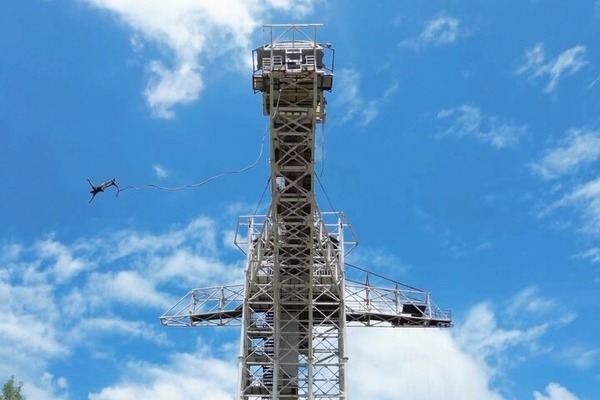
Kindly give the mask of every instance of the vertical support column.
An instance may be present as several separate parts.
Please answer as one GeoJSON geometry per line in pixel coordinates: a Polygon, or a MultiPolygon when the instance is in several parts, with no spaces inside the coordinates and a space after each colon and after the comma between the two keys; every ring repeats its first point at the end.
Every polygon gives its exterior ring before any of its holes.
{"type": "Polygon", "coordinates": [[[346,346],[346,314],[345,295],[346,291],[345,286],[345,252],[344,245],[345,241],[344,234],[344,223],[341,217],[338,216],[338,222],[337,220],[339,234],[338,238],[340,245],[338,256],[337,256],[339,272],[339,282],[341,297],[339,316],[339,326],[338,353],[340,365],[339,378],[340,400],[346,400],[348,391],[347,385],[346,364],[347,366],[346,346]]]}
{"type": "MultiPolygon", "coordinates": [[[[340,296],[332,296],[331,272],[325,278],[314,271],[317,262],[321,272],[331,267],[324,248],[330,248],[329,235],[324,235],[315,199],[314,153],[316,124],[324,122],[325,106],[322,83],[323,77],[323,49],[316,42],[316,25],[291,25],[287,26],[270,26],[268,44],[256,50],[258,67],[253,77],[253,87],[263,93],[263,110],[270,118],[271,207],[269,216],[272,220],[272,227],[267,244],[273,265],[269,295],[272,300],[273,324],[272,339],[273,353],[265,362],[272,374],[272,380],[262,376],[254,386],[248,389],[248,393],[256,393],[259,400],[335,399],[331,373],[336,374],[339,363],[335,361],[337,350],[339,311],[332,310],[332,305],[340,296]],[[283,29],[283,33],[275,38],[273,27],[283,29]],[[305,28],[312,29],[312,37],[301,31],[305,28]]],[[[245,351],[247,361],[253,359],[251,345],[245,351]]],[[[326,84],[331,88],[331,73],[326,84]]]]}

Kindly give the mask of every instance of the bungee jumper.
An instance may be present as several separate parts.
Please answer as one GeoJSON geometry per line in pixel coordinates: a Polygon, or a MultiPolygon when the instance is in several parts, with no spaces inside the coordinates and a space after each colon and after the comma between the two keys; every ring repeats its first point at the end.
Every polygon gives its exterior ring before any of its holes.
{"type": "Polygon", "coordinates": [[[117,189],[117,193],[116,195],[118,196],[120,190],[118,185],[116,183],[115,178],[114,178],[101,184],[97,186],[93,185],[91,181],[88,178],[87,180],[91,187],[91,188],[90,192],[92,196],[88,202],[89,203],[93,202],[92,201],[98,193],[103,192],[109,187],[114,185],[117,189]]]}

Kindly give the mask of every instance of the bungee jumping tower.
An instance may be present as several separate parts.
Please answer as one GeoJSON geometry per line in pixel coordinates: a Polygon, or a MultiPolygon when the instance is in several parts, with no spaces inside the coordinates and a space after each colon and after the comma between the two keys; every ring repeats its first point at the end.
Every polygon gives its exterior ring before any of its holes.
{"type": "Polygon", "coordinates": [[[344,256],[358,244],[343,212],[320,213],[315,199],[315,133],[318,125],[326,121],[326,93],[332,91],[334,52],[330,45],[317,43],[318,24],[291,25],[265,25],[266,39],[264,45],[254,50],[253,90],[262,93],[264,114],[270,117],[270,175],[271,205],[266,215],[242,216],[238,221],[235,243],[246,254],[245,283],[192,290],[160,317],[162,325],[184,327],[217,326],[242,326],[238,400],[310,399],[347,400],[347,388],[345,331],[348,326],[451,327],[451,314],[434,305],[428,292],[358,269],[365,277],[364,281],[346,279],[344,256]],[[381,285],[371,285],[370,280],[385,283],[381,285]]]}

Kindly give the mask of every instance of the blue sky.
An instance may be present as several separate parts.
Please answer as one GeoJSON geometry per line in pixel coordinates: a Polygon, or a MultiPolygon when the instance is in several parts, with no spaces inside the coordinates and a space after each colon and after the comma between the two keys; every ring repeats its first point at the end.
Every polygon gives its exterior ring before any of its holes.
{"type": "Polygon", "coordinates": [[[86,177],[97,183],[114,177],[120,185],[188,185],[253,164],[259,156],[267,119],[262,115],[261,96],[251,92],[250,50],[262,44],[262,23],[324,22],[318,36],[336,49],[334,89],[328,96],[328,117],[319,164],[325,193],[319,192],[320,209],[345,211],[361,243],[349,262],[431,291],[438,306],[452,309],[456,327],[450,330],[349,329],[350,399],[374,399],[475,399],[590,400],[600,398],[599,288],[600,238],[600,1],[456,1],[293,1],[25,0],[0,6],[0,166],[2,184],[0,209],[0,379],[16,375],[30,399],[233,399],[236,390],[239,329],[163,329],[157,317],[191,288],[242,281],[244,255],[231,244],[237,216],[266,208],[269,199],[259,202],[268,178],[268,158],[263,155],[255,166],[242,174],[226,175],[198,187],[175,192],[153,190],[100,193],[90,205],[86,177]]]}

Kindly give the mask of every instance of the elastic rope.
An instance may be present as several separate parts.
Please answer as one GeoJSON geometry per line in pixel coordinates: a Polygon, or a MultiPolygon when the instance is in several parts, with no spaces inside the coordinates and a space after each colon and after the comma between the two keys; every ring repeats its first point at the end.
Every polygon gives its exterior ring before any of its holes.
{"type": "MultiPolygon", "coordinates": [[[[167,187],[154,184],[148,184],[140,186],[136,186],[130,185],[118,190],[117,195],[121,192],[131,189],[137,191],[142,191],[149,188],[154,188],[162,191],[173,192],[180,191],[189,188],[195,188],[206,184],[216,179],[226,176],[238,174],[245,172],[253,168],[258,164],[262,157],[264,152],[264,147],[266,136],[269,131],[272,117],[271,117],[263,134],[259,154],[256,160],[251,164],[241,169],[224,172],[218,174],[210,177],[200,182],[193,184],[188,184],[176,187],[167,187]]],[[[281,90],[280,88],[274,115],[276,113],[279,106],[279,101],[281,97],[281,90]]]]}

